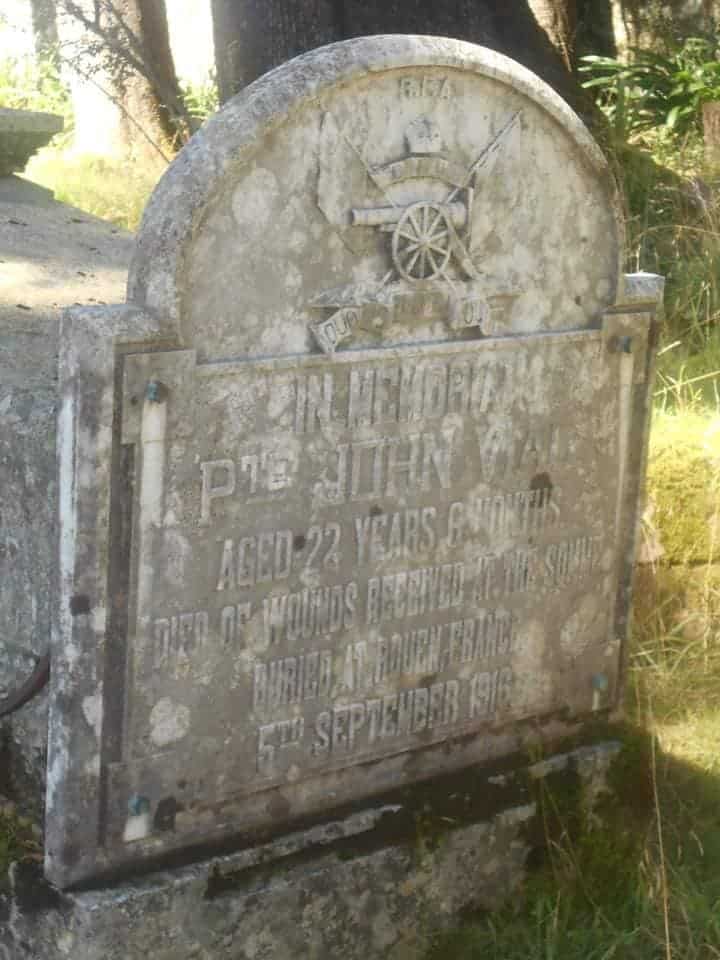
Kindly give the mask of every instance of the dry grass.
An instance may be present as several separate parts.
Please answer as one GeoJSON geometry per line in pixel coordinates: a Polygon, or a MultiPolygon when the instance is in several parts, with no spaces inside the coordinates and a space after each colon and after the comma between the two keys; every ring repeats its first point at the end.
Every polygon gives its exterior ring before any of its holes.
{"type": "Polygon", "coordinates": [[[115,160],[93,155],[78,155],[49,147],[31,161],[24,176],[53,190],[57,199],[131,231],[138,228],[145,204],[164,169],[163,164],[147,161],[115,160]]]}

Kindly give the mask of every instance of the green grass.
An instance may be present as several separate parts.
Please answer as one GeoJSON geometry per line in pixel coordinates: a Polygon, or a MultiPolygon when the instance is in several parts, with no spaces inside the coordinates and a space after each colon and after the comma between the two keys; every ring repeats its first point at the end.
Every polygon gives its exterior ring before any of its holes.
{"type": "MultiPolygon", "coordinates": [[[[720,168],[717,161],[704,157],[701,143],[694,137],[679,145],[660,131],[649,131],[629,144],[615,146],[615,168],[622,183],[627,203],[627,269],[656,272],[666,277],[664,328],[665,345],[679,341],[680,355],[704,354],[712,339],[717,352],[720,314],[720,168]]],[[[665,362],[673,367],[676,354],[671,351],[665,362]]]]}
{"type": "Polygon", "coordinates": [[[61,80],[56,67],[50,60],[36,64],[29,58],[6,57],[0,60],[0,107],[55,113],[62,116],[65,121],[66,132],[72,128],[72,112],[69,93],[61,80]]]}
{"type": "Polygon", "coordinates": [[[696,407],[689,409],[676,408],[656,410],[649,454],[647,484],[649,498],[653,505],[652,523],[660,532],[665,562],[675,564],[712,563],[720,551],[720,416],[709,416],[696,407]]]}
{"type": "Polygon", "coordinates": [[[670,333],[658,356],[655,396],[659,413],[675,409],[683,412],[695,411],[707,416],[712,413],[720,414],[720,330],[714,322],[706,333],[696,339],[689,334],[679,338],[670,333]]]}

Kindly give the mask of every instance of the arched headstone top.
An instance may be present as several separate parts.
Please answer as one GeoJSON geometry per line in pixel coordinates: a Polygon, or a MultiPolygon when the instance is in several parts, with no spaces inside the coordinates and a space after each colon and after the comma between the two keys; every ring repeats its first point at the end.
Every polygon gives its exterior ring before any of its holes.
{"type": "Polygon", "coordinates": [[[128,282],[128,300],[154,314],[160,326],[204,359],[293,354],[398,343],[597,326],[602,311],[616,301],[622,251],[622,223],[613,179],[602,153],[579,118],[549,86],[517,63],[493,51],[452,39],[414,36],[381,36],[345,41],[303,55],[265,75],[227,103],[184,148],[159,183],[146,209],[128,282]]]}

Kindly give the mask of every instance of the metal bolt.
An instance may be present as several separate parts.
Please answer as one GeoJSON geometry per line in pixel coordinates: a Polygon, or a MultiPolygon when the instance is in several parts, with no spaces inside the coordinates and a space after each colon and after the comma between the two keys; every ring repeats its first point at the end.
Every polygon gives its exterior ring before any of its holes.
{"type": "Polygon", "coordinates": [[[617,336],[616,343],[616,352],[628,354],[632,353],[632,348],[633,336],[628,335],[617,336]]]}
{"type": "Polygon", "coordinates": [[[593,674],[592,681],[592,686],[594,690],[603,693],[607,691],[609,686],[609,681],[607,675],[603,673],[593,674]]]}
{"type": "Polygon", "coordinates": [[[154,379],[148,382],[146,389],[146,397],[149,402],[154,403],[159,403],[161,400],[161,394],[162,384],[154,379]]]}
{"type": "Polygon", "coordinates": [[[131,816],[137,816],[148,812],[150,808],[150,803],[148,798],[134,793],[130,798],[128,804],[128,809],[131,816]]]}

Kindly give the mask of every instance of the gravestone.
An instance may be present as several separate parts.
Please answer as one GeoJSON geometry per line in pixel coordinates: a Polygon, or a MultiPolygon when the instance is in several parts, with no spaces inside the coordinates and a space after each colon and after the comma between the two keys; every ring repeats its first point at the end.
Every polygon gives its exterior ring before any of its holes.
{"type": "MultiPolygon", "coordinates": [[[[158,942],[177,925],[201,876],[206,901],[267,859],[300,857],[311,836],[329,841],[342,823],[378,822],[378,799],[408,786],[419,796],[441,777],[460,784],[532,744],[551,745],[616,708],[620,696],[653,356],[656,280],[622,277],[622,225],[614,184],[603,156],[575,114],[536,77],[503,56],[452,40],[396,36],[352,41],[314,51],[266,75],[212,118],[172,164],[151,198],[141,227],[125,305],[68,311],[61,333],[59,439],[59,602],[53,647],[47,802],[46,875],[64,889],[242,848],[241,861],[223,860],[223,875],[193,866],[117,895],[73,895],[79,931],[115,902],[146,904],[158,942]]],[[[228,942],[192,931],[208,957],[260,956],[262,916],[284,916],[285,934],[274,933],[268,957],[308,948],[317,927],[298,928],[284,895],[245,901],[228,942]],[[243,922],[243,952],[229,952],[243,922]]],[[[434,896],[451,901],[478,835],[457,836],[436,867],[434,896]]],[[[149,929],[136,913],[123,949],[134,957],[149,929]]],[[[365,955],[385,956],[392,937],[356,942],[365,955]]],[[[339,865],[321,884],[353,888],[339,865]]],[[[601,763],[592,751],[557,764],[601,763]]]]}

